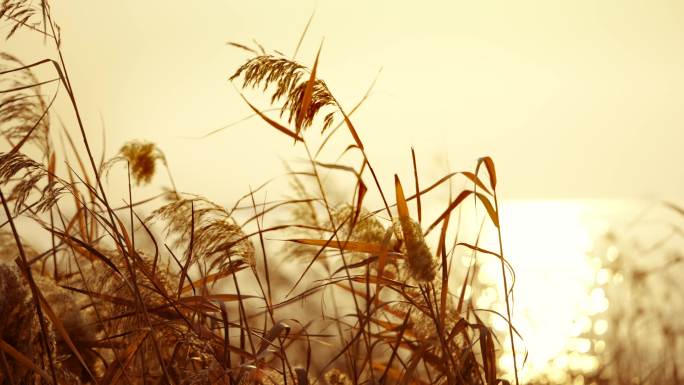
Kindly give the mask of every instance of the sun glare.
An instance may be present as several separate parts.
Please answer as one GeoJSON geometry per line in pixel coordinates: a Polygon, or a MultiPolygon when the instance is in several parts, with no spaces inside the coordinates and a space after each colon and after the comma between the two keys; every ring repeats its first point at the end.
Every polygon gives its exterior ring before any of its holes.
{"type": "MultiPolygon", "coordinates": [[[[593,237],[587,223],[588,207],[581,201],[549,201],[508,201],[503,208],[501,217],[504,253],[515,268],[513,324],[522,337],[522,349],[517,350],[519,366],[524,361],[521,373],[524,378],[533,378],[543,374],[553,381],[563,382],[564,373],[569,369],[588,371],[593,370],[597,360],[591,354],[592,342],[580,336],[593,328],[599,331],[605,331],[606,324],[593,324],[590,317],[607,310],[608,302],[602,289],[592,289],[597,268],[590,255],[593,237]]],[[[509,343],[502,343],[506,352],[501,359],[502,366],[512,369],[512,359],[509,343]]]]}

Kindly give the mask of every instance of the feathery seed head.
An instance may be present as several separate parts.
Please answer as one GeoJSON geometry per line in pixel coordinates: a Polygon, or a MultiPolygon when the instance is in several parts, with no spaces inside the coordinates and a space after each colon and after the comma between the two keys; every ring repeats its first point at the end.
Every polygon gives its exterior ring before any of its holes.
{"type": "Polygon", "coordinates": [[[403,240],[403,250],[406,256],[405,262],[406,272],[409,277],[419,282],[430,282],[434,280],[436,275],[436,262],[430,250],[425,241],[420,225],[409,217],[396,219],[394,225],[395,234],[398,239],[403,240]]]}
{"type": "Polygon", "coordinates": [[[154,143],[137,141],[130,141],[123,145],[119,151],[121,157],[129,162],[131,174],[136,184],[146,184],[150,182],[155,173],[156,167],[156,161],[165,159],[163,154],[154,143]]]}
{"type": "MultiPolygon", "coordinates": [[[[323,80],[315,79],[312,89],[311,101],[304,112],[303,98],[309,78],[309,70],[304,66],[286,57],[267,54],[263,54],[250,59],[237,70],[229,79],[233,80],[243,76],[242,88],[253,88],[262,87],[265,92],[271,84],[276,88],[271,98],[271,104],[284,98],[285,100],[280,110],[281,117],[286,113],[289,124],[293,123],[299,115],[301,119],[301,127],[305,129],[311,126],[316,115],[326,107],[337,107],[337,103],[323,80]]],[[[325,114],[322,132],[332,125],[337,108],[325,114]]]]}
{"type": "Polygon", "coordinates": [[[209,269],[224,271],[233,267],[237,264],[246,263],[253,266],[255,262],[255,252],[253,244],[227,210],[221,206],[200,197],[176,200],[154,211],[148,220],[159,219],[166,221],[166,229],[167,235],[175,237],[175,247],[188,246],[192,237],[192,257],[192,263],[202,259],[207,262],[209,269]]]}

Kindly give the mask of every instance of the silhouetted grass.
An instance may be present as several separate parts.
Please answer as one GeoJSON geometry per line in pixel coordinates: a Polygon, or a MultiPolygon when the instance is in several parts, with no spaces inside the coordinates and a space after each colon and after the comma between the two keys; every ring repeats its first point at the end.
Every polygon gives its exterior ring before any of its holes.
{"type": "Polygon", "coordinates": [[[451,214],[467,201],[483,206],[492,225],[498,228],[497,180],[493,161],[487,157],[480,159],[474,172],[452,173],[421,190],[416,157],[412,152],[415,191],[409,195],[396,175],[393,192],[384,192],[350,116],[341,107],[323,80],[317,77],[318,54],[310,68],[278,53],[238,45],[252,55],[231,77],[242,88],[258,88],[271,95],[271,104],[280,104],[281,117],[271,117],[245,99],[250,108],[278,135],[286,134],[308,155],[307,169],[290,172],[295,199],[257,203],[252,190],[229,209],[199,196],[178,192],[169,176],[171,186],[152,199],[133,201],[133,185],[150,183],[160,163],[168,170],[163,152],[150,142],[130,141],[109,161],[92,153],[60,48],[59,33],[47,2],[3,1],[0,20],[11,25],[10,36],[23,27],[44,35],[54,45],[56,58],[25,65],[7,54],[2,55],[0,110],[2,134],[12,149],[0,155],[0,197],[6,214],[0,238],[3,262],[0,266],[0,384],[54,383],[59,384],[289,384],[504,384],[496,361],[500,350],[493,330],[477,316],[471,298],[465,296],[473,264],[460,284],[454,286],[450,266],[456,247],[500,258],[508,320],[510,315],[508,272],[502,250],[484,250],[476,243],[447,237],[451,214]],[[307,130],[318,125],[324,133],[335,125],[346,129],[351,140],[346,151],[358,153],[362,164],[325,163],[310,151],[307,130]],[[55,151],[50,115],[52,99],[66,96],[78,123],[79,138],[73,138],[64,130],[71,153],[55,151]],[[473,187],[460,192],[435,219],[428,221],[420,203],[427,193],[457,177],[465,177],[473,187]],[[120,163],[126,164],[128,200],[123,206],[114,206],[107,195],[104,174],[120,163]],[[331,200],[330,185],[321,176],[322,170],[337,170],[352,178],[353,193],[341,200],[331,200]],[[26,222],[39,228],[52,246],[39,253],[27,247],[26,222]],[[327,294],[334,305],[316,307],[321,317],[308,322],[309,315],[292,316],[298,304],[310,305],[327,294]],[[304,261],[298,276],[285,276],[272,265],[285,259],[304,261]],[[291,214],[291,222],[266,227],[263,217],[275,211],[291,214]],[[371,191],[380,195],[385,207],[374,211],[366,206],[365,196],[371,191]],[[54,71],[54,79],[40,81],[32,70],[44,66],[54,71]],[[60,85],[53,97],[47,99],[39,88],[50,81],[60,85]],[[238,223],[236,213],[252,210],[245,223],[238,223]],[[156,207],[145,220],[140,212],[142,205],[156,207]],[[436,243],[427,237],[434,229],[440,231],[436,243]],[[272,240],[279,235],[288,242],[272,240]],[[408,206],[415,201],[415,214],[408,206]],[[163,226],[160,234],[153,223],[163,226]]]}

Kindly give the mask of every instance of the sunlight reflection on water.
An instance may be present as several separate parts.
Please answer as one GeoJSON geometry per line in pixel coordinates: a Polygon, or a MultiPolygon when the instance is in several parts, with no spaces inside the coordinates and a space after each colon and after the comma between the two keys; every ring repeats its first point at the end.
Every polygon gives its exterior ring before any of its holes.
{"type": "MultiPolygon", "coordinates": [[[[609,324],[599,316],[611,306],[604,290],[595,284],[612,278],[602,266],[600,259],[592,254],[593,241],[610,229],[612,225],[635,214],[634,203],[614,200],[531,200],[505,202],[501,211],[501,225],[505,255],[513,266],[515,273],[513,324],[523,339],[515,338],[519,372],[523,382],[542,376],[555,383],[566,383],[568,372],[593,372],[599,364],[597,356],[605,347],[605,342],[599,339],[591,340],[583,336],[592,331],[598,336],[605,334],[609,324]]],[[[496,317],[492,320],[496,329],[506,336],[502,342],[504,350],[499,364],[506,370],[512,370],[513,362],[506,322],[496,317]]],[[[495,260],[481,269],[482,280],[498,284],[501,277],[501,267],[495,260]]],[[[504,315],[506,307],[485,291],[476,304],[484,308],[490,305],[504,315]]],[[[493,246],[496,241],[495,234],[489,234],[488,240],[493,246]]]]}

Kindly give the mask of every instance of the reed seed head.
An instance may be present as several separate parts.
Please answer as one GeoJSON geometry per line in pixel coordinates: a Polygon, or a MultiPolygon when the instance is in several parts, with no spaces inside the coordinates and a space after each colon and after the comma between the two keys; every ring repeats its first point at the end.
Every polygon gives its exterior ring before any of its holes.
{"type": "Polygon", "coordinates": [[[430,250],[425,241],[420,225],[409,217],[404,217],[395,221],[395,234],[399,240],[403,240],[403,247],[406,257],[404,266],[406,267],[406,275],[418,282],[430,282],[434,280],[436,275],[436,262],[430,250]]]}
{"type": "Polygon", "coordinates": [[[163,154],[154,143],[137,141],[130,141],[123,145],[119,152],[121,157],[129,162],[131,174],[136,184],[146,184],[150,182],[155,173],[157,160],[164,160],[163,154]]]}

